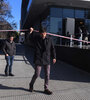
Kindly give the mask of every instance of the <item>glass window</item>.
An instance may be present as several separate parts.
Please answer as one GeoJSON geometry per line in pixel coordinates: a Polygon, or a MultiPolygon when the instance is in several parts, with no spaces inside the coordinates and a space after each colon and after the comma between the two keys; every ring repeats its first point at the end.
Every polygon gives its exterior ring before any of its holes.
{"type": "Polygon", "coordinates": [[[90,10],[86,10],[86,19],[90,19],[90,10]]]}
{"type": "Polygon", "coordinates": [[[58,30],[59,34],[63,35],[62,34],[62,17],[58,22],[58,30]]]}
{"type": "Polygon", "coordinates": [[[51,8],[50,11],[50,16],[53,17],[62,18],[62,8],[51,8]]]}
{"type": "Polygon", "coordinates": [[[62,18],[58,18],[52,17],[50,19],[50,32],[55,33],[59,32],[61,35],[62,29],[62,18]]]}
{"type": "Polygon", "coordinates": [[[87,30],[89,33],[90,35],[90,20],[88,19],[85,20],[87,30]]]}
{"type": "Polygon", "coordinates": [[[85,18],[85,10],[75,10],[75,18],[85,18]]]}
{"type": "Polygon", "coordinates": [[[69,17],[70,18],[74,18],[74,9],[63,9],[63,16],[64,18],[69,17]]]}

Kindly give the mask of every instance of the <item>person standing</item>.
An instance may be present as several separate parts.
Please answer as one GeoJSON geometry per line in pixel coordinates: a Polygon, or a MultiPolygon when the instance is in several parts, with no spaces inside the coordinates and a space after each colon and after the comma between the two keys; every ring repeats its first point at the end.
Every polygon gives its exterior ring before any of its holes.
{"type": "MultiPolygon", "coordinates": [[[[39,35],[34,35],[36,36],[32,37],[34,41],[35,51],[34,61],[35,65],[35,72],[33,76],[29,85],[29,91],[32,92],[33,92],[33,87],[35,82],[38,76],[39,77],[40,76],[41,68],[44,67],[45,76],[44,89],[44,93],[49,95],[52,94],[52,90],[51,92],[48,88],[50,73],[50,55],[52,55],[53,60],[53,64],[57,63],[56,62],[56,55],[54,45],[52,39],[47,35],[46,30],[45,28],[40,28],[39,30],[39,34],[37,33],[39,35]]],[[[32,28],[30,28],[30,37],[31,35],[32,34],[34,29],[32,28]]]]}
{"type": "Polygon", "coordinates": [[[6,64],[5,71],[5,75],[8,76],[9,75],[10,76],[14,76],[14,74],[12,74],[12,68],[14,57],[14,56],[16,53],[16,46],[14,40],[13,42],[14,36],[12,35],[10,35],[8,40],[6,40],[4,46],[3,45],[3,49],[5,56],[6,64]]]}

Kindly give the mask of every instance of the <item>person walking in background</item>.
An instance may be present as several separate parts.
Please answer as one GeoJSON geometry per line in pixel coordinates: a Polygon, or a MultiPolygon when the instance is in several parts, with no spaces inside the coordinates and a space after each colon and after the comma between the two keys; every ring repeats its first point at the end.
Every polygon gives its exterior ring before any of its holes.
{"type": "Polygon", "coordinates": [[[12,35],[10,35],[8,40],[6,40],[3,47],[3,51],[5,55],[6,64],[5,71],[5,75],[8,76],[9,75],[10,76],[14,76],[12,73],[12,68],[14,57],[14,56],[16,53],[16,48],[14,40],[13,42],[14,36],[12,35]]]}
{"type": "MultiPolygon", "coordinates": [[[[34,41],[35,51],[34,64],[35,62],[35,72],[33,76],[29,85],[30,87],[29,86],[29,91],[33,92],[33,88],[35,81],[36,80],[39,75],[40,77],[40,74],[42,66],[43,66],[45,71],[43,72],[45,72],[45,76],[44,89],[44,93],[49,95],[52,94],[52,90],[51,92],[48,88],[50,73],[50,55],[52,55],[53,60],[53,64],[57,63],[56,62],[56,55],[54,45],[51,38],[47,35],[46,34],[46,29],[44,28],[40,28],[39,31],[39,35],[34,35],[36,36],[32,37],[34,41]]],[[[31,35],[32,34],[34,29],[32,28],[30,28],[30,37],[31,35]]]]}

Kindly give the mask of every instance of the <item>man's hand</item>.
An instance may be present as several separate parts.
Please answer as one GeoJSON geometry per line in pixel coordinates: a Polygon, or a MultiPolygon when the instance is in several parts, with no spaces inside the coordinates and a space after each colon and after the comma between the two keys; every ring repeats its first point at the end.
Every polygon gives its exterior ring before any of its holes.
{"type": "Polygon", "coordinates": [[[57,63],[56,62],[56,59],[53,59],[53,64],[57,63]]]}
{"type": "Polygon", "coordinates": [[[30,30],[30,34],[35,30],[31,27],[30,30]]]}
{"type": "Polygon", "coordinates": [[[5,55],[8,56],[8,54],[5,55]]]}

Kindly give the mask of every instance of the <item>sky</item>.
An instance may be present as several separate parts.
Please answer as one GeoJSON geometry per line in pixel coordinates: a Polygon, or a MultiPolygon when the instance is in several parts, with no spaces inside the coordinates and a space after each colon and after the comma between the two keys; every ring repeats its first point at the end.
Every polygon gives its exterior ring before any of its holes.
{"type": "Polygon", "coordinates": [[[11,6],[11,12],[13,16],[15,21],[17,24],[17,30],[20,29],[20,25],[21,13],[21,6],[22,0],[6,0],[8,1],[10,6],[11,6]]]}

